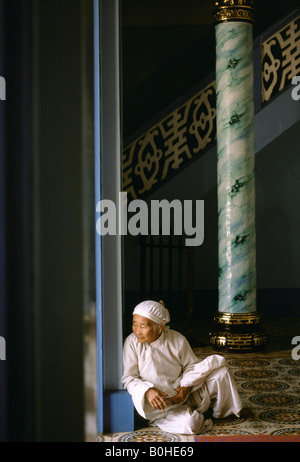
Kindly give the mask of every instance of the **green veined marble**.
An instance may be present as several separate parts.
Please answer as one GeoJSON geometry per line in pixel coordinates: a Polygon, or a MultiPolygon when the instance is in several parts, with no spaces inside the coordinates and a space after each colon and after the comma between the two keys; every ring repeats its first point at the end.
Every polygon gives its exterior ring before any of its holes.
{"type": "Polygon", "coordinates": [[[219,311],[233,313],[244,313],[256,311],[256,253],[255,230],[255,209],[254,106],[253,71],[253,33],[251,24],[239,22],[228,22],[216,25],[216,56],[217,128],[218,176],[219,252],[219,311]]]}

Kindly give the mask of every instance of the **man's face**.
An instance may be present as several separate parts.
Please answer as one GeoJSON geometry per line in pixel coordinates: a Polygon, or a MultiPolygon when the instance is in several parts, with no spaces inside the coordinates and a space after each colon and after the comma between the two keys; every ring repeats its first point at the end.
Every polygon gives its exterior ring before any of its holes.
{"type": "Polygon", "coordinates": [[[142,316],[135,314],[133,317],[132,329],[137,338],[140,343],[149,343],[153,342],[158,339],[161,333],[161,329],[159,325],[148,319],[142,316]]]}

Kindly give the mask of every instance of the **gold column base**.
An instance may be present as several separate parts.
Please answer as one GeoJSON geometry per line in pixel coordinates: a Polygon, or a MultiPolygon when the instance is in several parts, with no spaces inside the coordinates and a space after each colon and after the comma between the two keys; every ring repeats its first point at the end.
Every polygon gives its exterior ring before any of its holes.
{"type": "Polygon", "coordinates": [[[256,312],[252,313],[244,313],[238,314],[217,312],[214,317],[215,327],[209,335],[210,343],[214,346],[217,351],[236,352],[253,352],[261,350],[268,342],[268,337],[261,327],[261,321],[262,317],[260,313],[256,312]]]}

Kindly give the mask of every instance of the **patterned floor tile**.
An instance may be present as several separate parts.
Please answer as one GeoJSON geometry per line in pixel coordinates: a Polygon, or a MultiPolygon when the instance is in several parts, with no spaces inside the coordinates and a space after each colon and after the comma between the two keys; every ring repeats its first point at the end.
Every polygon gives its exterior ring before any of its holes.
{"type": "MultiPolygon", "coordinates": [[[[281,338],[282,342],[278,344],[276,348],[270,349],[265,352],[249,354],[224,354],[227,364],[235,378],[243,404],[243,409],[239,418],[233,416],[219,420],[213,419],[213,426],[210,431],[202,434],[206,436],[235,435],[255,435],[294,436],[300,435],[300,361],[293,360],[291,356],[291,338],[286,323],[286,329],[279,320],[276,326],[273,322],[273,335],[276,335],[276,327],[278,332],[277,338],[281,338]]],[[[120,433],[108,435],[99,435],[98,441],[127,442],[158,442],[175,441],[188,442],[195,441],[195,435],[178,435],[164,432],[155,426],[138,430],[134,432],[120,433]]],[[[204,359],[209,354],[216,354],[209,345],[205,347],[196,348],[195,352],[200,359],[204,359]]],[[[299,320],[297,326],[300,327],[299,320]]]]}
{"type": "Polygon", "coordinates": [[[119,437],[116,441],[123,442],[177,442],[181,441],[180,436],[162,431],[156,431],[151,429],[144,431],[138,431],[127,433],[119,437]]]}

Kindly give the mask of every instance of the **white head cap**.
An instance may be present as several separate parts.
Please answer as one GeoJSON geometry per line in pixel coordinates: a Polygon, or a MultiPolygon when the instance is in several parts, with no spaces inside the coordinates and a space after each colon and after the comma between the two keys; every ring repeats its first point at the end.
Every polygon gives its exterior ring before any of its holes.
{"type": "Polygon", "coordinates": [[[133,312],[133,315],[137,314],[147,318],[158,324],[167,324],[170,320],[169,310],[165,308],[163,304],[152,300],[148,300],[142,302],[136,306],[133,312]]]}

